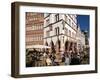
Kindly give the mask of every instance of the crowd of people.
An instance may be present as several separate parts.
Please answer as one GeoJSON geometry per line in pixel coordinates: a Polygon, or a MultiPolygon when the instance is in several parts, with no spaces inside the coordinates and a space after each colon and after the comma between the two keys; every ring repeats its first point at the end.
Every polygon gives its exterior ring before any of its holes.
{"type": "MultiPolygon", "coordinates": [[[[42,51],[38,51],[34,49],[35,50],[28,51],[27,49],[26,60],[26,67],[32,67],[47,66],[53,66],[68,65],[76,65],[83,64],[85,60],[87,60],[88,59],[89,61],[89,57],[87,55],[86,56],[84,51],[80,52],[67,51],[65,52],[55,52],[57,53],[53,52],[47,52],[43,51],[42,53],[42,51]]],[[[87,64],[88,64],[88,62],[88,61],[84,63],[87,64]]]]}

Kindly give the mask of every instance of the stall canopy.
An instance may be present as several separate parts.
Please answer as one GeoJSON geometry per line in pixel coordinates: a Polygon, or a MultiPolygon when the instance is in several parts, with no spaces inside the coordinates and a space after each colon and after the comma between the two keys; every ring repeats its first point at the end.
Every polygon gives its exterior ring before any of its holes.
{"type": "Polygon", "coordinates": [[[51,48],[49,46],[41,45],[33,45],[25,47],[28,49],[35,48],[41,48],[39,49],[46,48],[51,48]]]}

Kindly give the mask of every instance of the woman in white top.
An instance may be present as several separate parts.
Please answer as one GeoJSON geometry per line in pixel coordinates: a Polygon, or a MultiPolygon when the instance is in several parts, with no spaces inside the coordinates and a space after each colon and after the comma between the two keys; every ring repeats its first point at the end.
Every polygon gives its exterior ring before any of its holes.
{"type": "Polygon", "coordinates": [[[70,65],[70,59],[67,53],[65,56],[65,65],[70,65]]]}

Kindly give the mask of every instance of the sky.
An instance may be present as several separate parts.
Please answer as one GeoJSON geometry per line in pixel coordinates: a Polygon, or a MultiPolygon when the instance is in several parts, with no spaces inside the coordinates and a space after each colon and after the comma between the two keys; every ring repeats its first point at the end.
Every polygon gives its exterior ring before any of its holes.
{"type": "Polygon", "coordinates": [[[89,15],[77,15],[78,26],[79,24],[82,31],[83,30],[87,30],[89,33],[89,25],[90,27],[89,21],[90,23],[89,15]]]}

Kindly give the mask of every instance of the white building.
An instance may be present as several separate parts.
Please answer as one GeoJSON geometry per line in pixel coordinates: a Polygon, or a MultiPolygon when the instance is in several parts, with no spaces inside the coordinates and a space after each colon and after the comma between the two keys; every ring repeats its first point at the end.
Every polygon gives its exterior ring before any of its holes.
{"type": "Polygon", "coordinates": [[[77,48],[78,52],[84,51],[83,50],[85,46],[85,36],[83,32],[81,31],[80,26],[78,26],[77,31],[77,48]]]}
{"type": "Polygon", "coordinates": [[[76,39],[77,31],[77,21],[76,17],[77,17],[76,15],[62,14],[52,14],[48,13],[50,14],[44,14],[44,44],[51,46],[51,48],[56,50],[56,52],[65,51],[74,50],[74,52],[77,46],[77,37],[76,39]]]}

